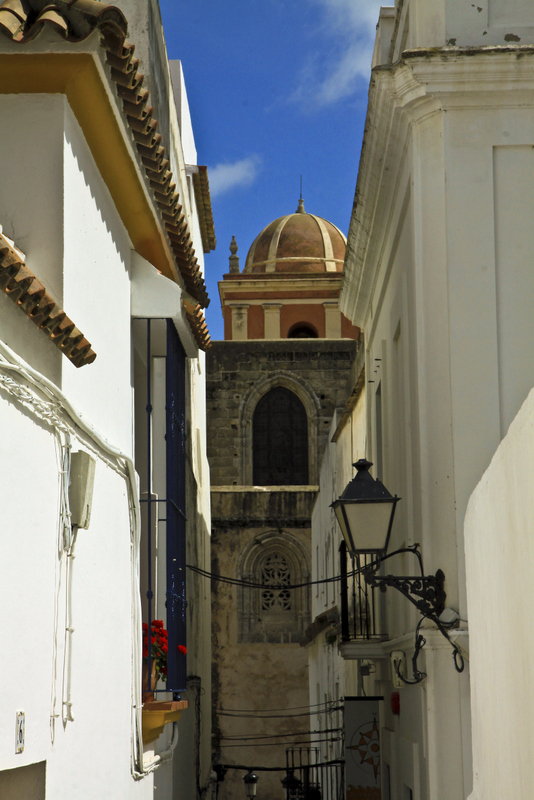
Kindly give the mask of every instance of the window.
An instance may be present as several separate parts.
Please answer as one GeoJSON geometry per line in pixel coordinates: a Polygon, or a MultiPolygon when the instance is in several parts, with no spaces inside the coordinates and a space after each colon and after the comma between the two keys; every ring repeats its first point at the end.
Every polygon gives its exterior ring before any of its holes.
{"type": "Polygon", "coordinates": [[[252,438],[253,458],[253,484],[258,486],[279,485],[307,485],[309,481],[308,458],[308,420],[304,406],[298,397],[288,389],[282,386],[277,386],[262,397],[257,404],[253,416],[253,434],[252,438]]]}
{"type": "Polygon", "coordinates": [[[376,479],[383,481],[383,432],[382,409],[382,390],[381,383],[378,384],[375,395],[375,408],[376,430],[376,479]]]}
{"type": "Polygon", "coordinates": [[[307,582],[309,578],[308,556],[304,545],[294,536],[284,531],[268,531],[253,539],[245,550],[238,571],[238,577],[244,581],[261,585],[260,587],[243,586],[238,593],[238,625],[240,642],[266,642],[285,644],[299,642],[309,622],[309,586],[294,590],[289,586],[307,582]]]}
{"type": "Polygon", "coordinates": [[[186,476],[186,356],[172,321],[163,319],[137,319],[133,322],[136,418],[136,469],[139,473],[141,508],[141,563],[140,586],[144,623],[161,618],[168,633],[168,655],[166,691],[180,691],[186,688],[186,619],[186,518],[185,514],[186,476]]]}

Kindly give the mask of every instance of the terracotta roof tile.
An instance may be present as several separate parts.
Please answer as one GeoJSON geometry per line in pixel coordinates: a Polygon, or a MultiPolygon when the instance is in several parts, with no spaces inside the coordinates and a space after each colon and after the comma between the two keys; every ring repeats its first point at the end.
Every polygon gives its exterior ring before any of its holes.
{"type": "Polygon", "coordinates": [[[93,362],[97,354],[91,349],[91,345],[72,321],[47,292],[45,288],[25,264],[23,255],[8,238],[0,233],[0,288],[54,343],[77,368],[93,362]]]}
{"type": "Polygon", "coordinates": [[[187,318],[195,339],[200,349],[204,351],[208,350],[211,346],[211,340],[203,312],[200,305],[195,306],[184,300],[183,303],[187,318]]]}
{"type": "Polygon", "coordinates": [[[209,185],[207,166],[198,166],[198,172],[193,173],[193,181],[196,203],[198,212],[204,252],[207,253],[211,250],[215,250],[216,245],[216,241],[209,185]]]}
{"type": "Polygon", "coordinates": [[[52,2],[44,0],[5,0],[0,5],[0,29],[15,41],[23,43],[35,38],[47,24],[55,28],[59,34],[72,41],[81,41],[93,32],[95,28],[116,36],[126,37],[127,25],[125,17],[118,8],[95,0],[56,0],[52,2]]]}
{"type": "MultiPolygon", "coordinates": [[[[134,56],[134,45],[126,41],[127,20],[119,9],[111,5],[95,0],[0,0],[0,33],[14,41],[22,44],[36,37],[47,24],[69,41],[81,41],[97,29],[101,32],[101,45],[106,52],[106,58],[136,146],[140,162],[148,179],[154,200],[159,209],[164,229],[168,235],[175,261],[188,293],[203,307],[207,307],[210,302],[198,261],[196,257],[187,223],[184,219],[179,195],[173,182],[161,136],[157,131],[158,124],[153,115],[154,110],[149,104],[149,92],[142,88],[144,77],[139,71],[139,61],[134,56]],[[181,234],[178,241],[174,235],[176,227],[180,227],[181,234]]],[[[205,213],[205,203],[199,214],[205,213]]]]}

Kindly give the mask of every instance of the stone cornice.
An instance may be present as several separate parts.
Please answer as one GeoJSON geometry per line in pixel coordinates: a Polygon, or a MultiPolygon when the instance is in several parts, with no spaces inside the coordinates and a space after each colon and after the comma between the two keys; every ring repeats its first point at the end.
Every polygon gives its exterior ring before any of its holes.
{"type": "Polygon", "coordinates": [[[342,279],[342,273],[328,273],[276,273],[255,275],[242,273],[238,275],[228,274],[224,276],[224,280],[219,282],[219,292],[222,306],[224,305],[227,296],[231,294],[232,298],[237,294],[253,292],[263,294],[266,300],[274,294],[281,295],[308,292],[312,292],[318,296],[322,293],[330,295],[332,291],[339,291],[342,279]]]}

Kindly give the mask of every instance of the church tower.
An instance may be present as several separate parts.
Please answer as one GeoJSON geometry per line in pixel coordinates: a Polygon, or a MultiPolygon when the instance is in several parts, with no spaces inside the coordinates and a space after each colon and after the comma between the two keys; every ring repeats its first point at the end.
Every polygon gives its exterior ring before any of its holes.
{"type": "Polygon", "coordinates": [[[225,340],[242,341],[254,339],[320,338],[324,339],[357,338],[359,332],[339,310],[338,303],[346,244],[346,239],[339,229],[328,221],[305,211],[304,202],[300,199],[296,212],[276,219],[263,229],[251,245],[242,272],[240,272],[235,237],[231,244],[230,270],[219,285],[222,308],[225,324],[225,340]]]}
{"type": "MultiPolygon", "coordinates": [[[[286,746],[309,747],[309,718],[293,709],[310,705],[307,651],[300,645],[310,624],[311,518],[316,495],[321,454],[328,443],[338,401],[349,378],[358,345],[359,331],[340,313],[338,305],[346,243],[344,235],[329,221],[306,212],[301,198],[295,213],[282,216],[267,225],[252,242],[241,272],[235,237],[230,244],[229,271],[219,284],[226,340],[213,343],[207,354],[208,459],[210,463],[212,510],[212,600],[214,724],[214,763],[220,777],[227,771],[219,786],[219,800],[228,800],[243,793],[242,772],[232,765],[279,767],[286,763],[286,746]],[[217,576],[234,579],[234,586],[217,580],[217,576]]],[[[284,772],[261,771],[261,796],[282,800],[284,772]]]]}

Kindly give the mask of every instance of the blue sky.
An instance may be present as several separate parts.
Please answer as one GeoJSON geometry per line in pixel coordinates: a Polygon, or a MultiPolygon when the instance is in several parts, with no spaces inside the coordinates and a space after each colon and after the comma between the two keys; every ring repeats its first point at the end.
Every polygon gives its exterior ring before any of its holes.
{"type": "Polygon", "coordinates": [[[206,281],[211,300],[206,316],[212,339],[224,338],[217,283],[228,269],[229,243],[235,234],[242,266],[254,237],[275,218],[296,211],[302,173],[305,210],[330,220],[347,234],[353,200],[365,117],[372,48],[380,0],[196,0],[192,2],[160,0],[169,57],[182,60],[196,141],[199,163],[208,165],[217,244],[216,250],[206,256],[206,281]]]}

